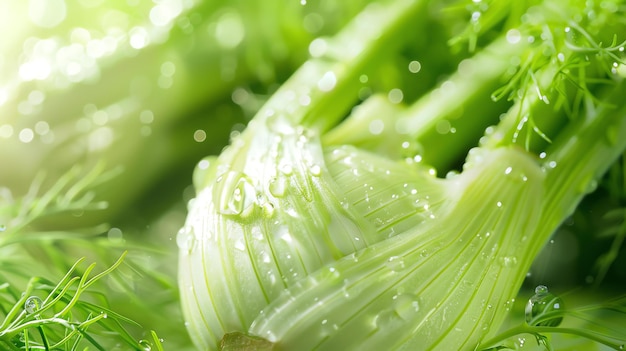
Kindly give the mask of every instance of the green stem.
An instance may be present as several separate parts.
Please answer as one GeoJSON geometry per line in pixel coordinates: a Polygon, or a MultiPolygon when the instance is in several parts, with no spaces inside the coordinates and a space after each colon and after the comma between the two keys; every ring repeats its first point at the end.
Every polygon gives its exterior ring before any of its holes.
{"type": "Polygon", "coordinates": [[[584,329],[571,328],[539,326],[534,326],[522,325],[508,330],[500,334],[495,338],[488,340],[480,346],[482,350],[496,346],[503,341],[509,338],[522,334],[529,334],[533,335],[554,333],[576,335],[610,347],[616,350],[622,350],[625,346],[622,344],[618,344],[610,341],[598,334],[591,331],[587,331],[584,329]]]}
{"type": "Polygon", "coordinates": [[[610,91],[604,95],[606,102],[587,114],[586,118],[574,122],[563,131],[547,151],[547,156],[544,163],[547,175],[546,182],[547,195],[542,220],[546,228],[557,226],[568,216],[572,214],[580,200],[588,193],[594,190],[599,179],[626,149],[626,106],[622,104],[626,91],[626,81],[621,81],[610,91]]]}
{"type": "Polygon", "coordinates": [[[420,21],[415,19],[424,18],[427,1],[411,1],[403,0],[384,5],[373,3],[361,13],[334,38],[320,42],[325,49],[313,54],[316,58],[308,61],[279,89],[257,114],[257,120],[278,114],[287,116],[291,123],[324,132],[337,123],[353,105],[357,99],[360,83],[358,78],[393,54],[397,48],[411,37],[407,32],[419,32],[420,21]]]}
{"type": "Polygon", "coordinates": [[[490,95],[503,83],[502,78],[511,67],[511,61],[529,47],[529,42],[509,43],[505,37],[501,37],[483,49],[473,57],[461,62],[457,71],[437,88],[407,107],[394,104],[383,96],[374,96],[367,101],[338,126],[324,135],[324,145],[339,145],[350,144],[360,148],[373,151],[393,159],[416,156],[410,152],[417,152],[423,162],[440,170],[451,167],[452,163],[462,157],[462,153],[473,145],[487,126],[498,121],[498,113],[510,103],[503,101],[493,102],[490,95]],[[379,134],[372,133],[369,128],[375,122],[384,126],[379,134]],[[414,151],[409,145],[418,141],[414,151]],[[418,145],[429,145],[425,150],[418,145]],[[433,145],[445,145],[445,147],[434,147],[433,145]]]}

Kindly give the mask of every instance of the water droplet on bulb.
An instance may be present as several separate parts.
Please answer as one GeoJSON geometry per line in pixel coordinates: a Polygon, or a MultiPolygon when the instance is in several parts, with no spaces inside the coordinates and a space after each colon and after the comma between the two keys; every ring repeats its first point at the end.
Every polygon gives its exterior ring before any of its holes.
{"type": "Polygon", "coordinates": [[[327,319],[323,319],[320,324],[321,324],[321,331],[320,329],[321,336],[328,336],[333,334],[340,328],[337,324],[329,322],[329,320],[327,319]]]}
{"type": "Polygon", "coordinates": [[[271,179],[269,183],[269,192],[275,197],[281,197],[285,194],[286,186],[286,179],[283,177],[278,177],[271,179]]]}
{"type": "Polygon", "coordinates": [[[320,176],[321,172],[321,167],[319,165],[315,164],[316,165],[312,165],[309,169],[310,173],[314,176],[320,176]]]}
{"type": "Polygon", "coordinates": [[[560,311],[563,307],[563,303],[562,299],[549,292],[547,287],[543,285],[538,285],[535,290],[535,294],[528,300],[525,309],[526,322],[530,325],[535,326],[545,326],[554,327],[559,325],[563,318],[559,313],[553,317],[549,317],[545,318],[544,315],[560,311]]]}
{"type": "Polygon", "coordinates": [[[324,279],[326,279],[330,281],[336,281],[340,279],[341,278],[341,274],[336,268],[331,266],[331,267],[326,268],[323,273],[325,273],[323,275],[324,279]]]}
{"type": "Polygon", "coordinates": [[[500,258],[500,262],[502,266],[507,267],[513,267],[517,265],[517,258],[514,256],[505,256],[500,258]]]}
{"type": "Polygon", "coordinates": [[[25,311],[29,314],[32,314],[38,312],[41,308],[43,304],[43,302],[39,297],[35,296],[31,296],[25,301],[24,306],[25,311]]]}
{"type": "Polygon", "coordinates": [[[402,257],[398,256],[392,256],[387,260],[386,265],[390,270],[394,272],[398,272],[404,270],[405,268],[405,263],[402,257]]]}
{"type": "Polygon", "coordinates": [[[408,321],[413,319],[420,309],[418,300],[416,296],[411,294],[400,294],[395,296],[394,297],[394,309],[398,316],[403,319],[408,321]]]}
{"type": "Polygon", "coordinates": [[[227,215],[239,215],[243,217],[248,216],[252,211],[257,199],[257,194],[255,189],[251,182],[242,174],[238,172],[229,172],[226,177],[224,184],[224,188],[219,190],[221,192],[219,202],[219,213],[227,215]]]}
{"type": "Polygon", "coordinates": [[[240,251],[246,251],[246,245],[243,240],[236,240],[234,244],[234,248],[240,251]]]}
{"type": "Polygon", "coordinates": [[[273,204],[269,202],[265,202],[262,206],[264,216],[267,218],[271,218],[274,214],[275,212],[275,208],[273,204]]]}
{"type": "Polygon", "coordinates": [[[195,234],[192,228],[188,227],[182,227],[178,232],[176,238],[176,242],[180,250],[185,251],[189,254],[193,249],[196,241],[195,234]]]}

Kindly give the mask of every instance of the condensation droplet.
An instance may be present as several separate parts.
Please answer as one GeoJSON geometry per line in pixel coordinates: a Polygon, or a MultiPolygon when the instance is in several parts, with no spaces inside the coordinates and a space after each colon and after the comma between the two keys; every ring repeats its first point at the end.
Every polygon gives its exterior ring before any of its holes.
{"type": "Polygon", "coordinates": [[[31,296],[25,301],[24,306],[25,311],[29,314],[32,314],[38,312],[42,307],[43,303],[42,299],[36,296],[31,296]]]}
{"type": "Polygon", "coordinates": [[[284,196],[286,190],[286,186],[287,180],[283,177],[276,177],[271,179],[268,186],[270,194],[274,196],[275,197],[280,197],[284,196]]]}
{"type": "Polygon", "coordinates": [[[545,326],[554,327],[559,325],[563,319],[562,314],[558,312],[563,308],[563,303],[562,299],[549,292],[547,287],[543,285],[538,285],[535,290],[535,293],[528,301],[525,308],[525,316],[527,324],[534,326],[545,326]],[[554,314],[554,317],[549,315],[554,314]]]}
{"type": "Polygon", "coordinates": [[[320,176],[321,174],[321,167],[319,165],[315,164],[309,168],[310,173],[314,176],[320,176]]]}
{"type": "Polygon", "coordinates": [[[243,240],[236,240],[234,246],[234,248],[240,251],[246,251],[246,245],[243,240]]]}
{"type": "Polygon", "coordinates": [[[142,349],[140,350],[145,351],[151,351],[152,347],[151,343],[149,341],[145,340],[139,340],[138,343],[141,347],[142,349]]]}
{"type": "Polygon", "coordinates": [[[405,269],[405,263],[402,257],[398,256],[392,256],[387,260],[386,265],[391,271],[397,272],[401,271],[405,269]]]}
{"type": "Polygon", "coordinates": [[[181,228],[178,232],[176,236],[176,243],[180,250],[190,253],[193,249],[195,245],[196,240],[195,233],[191,227],[185,227],[181,228]]]}
{"type": "Polygon", "coordinates": [[[513,256],[505,256],[500,258],[500,262],[502,266],[507,267],[512,267],[517,265],[517,257],[513,256]]]}
{"type": "Polygon", "coordinates": [[[121,229],[115,227],[110,229],[107,233],[107,237],[109,241],[118,243],[123,242],[123,233],[121,229]]]}
{"type": "Polygon", "coordinates": [[[393,303],[394,309],[398,316],[404,320],[407,321],[413,320],[416,314],[419,312],[420,308],[417,296],[410,294],[401,294],[393,296],[393,303]]]}
{"type": "Polygon", "coordinates": [[[274,214],[275,212],[275,208],[273,204],[269,202],[265,202],[262,206],[264,216],[267,218],[271,218],[274,214]]]}

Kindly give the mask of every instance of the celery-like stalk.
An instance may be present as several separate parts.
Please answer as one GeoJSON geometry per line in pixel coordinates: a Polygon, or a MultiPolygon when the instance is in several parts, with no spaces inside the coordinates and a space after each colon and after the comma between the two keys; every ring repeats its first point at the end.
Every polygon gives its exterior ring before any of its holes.
{"type": "MultiPolygon", "coordinates": [[[[511,307],[528,269],[544,243],[626,146],[626,119],[621,108],[612,107],[625,88],[621,77],[601,71],[606,63],[601,58],[590,66],[580,63],[580,47],[572,47],[566,28],[575,28],[587,38],[576,42],[602,55],[624,46],[615,44],[606,50],[595,45],[594,36],[599,36],[594,17],[587,22],[577,19],[582,4],[548,0],[518,7],[495,0],[491,18],[487,29],[475,29],[474,34],[504,31],[488,45],[469,37],[471,47],[478,52],[460,64],[456,73],[409,106],[398,105],[397,92],[387,100],[376,94],[343,119],[359,96],[361,78],[410,40],[400,35],[423,18],[427,2],[394,1],[367,9],[333,39],[324,39],[321,52],[306,63],[267,101],[246,129],[219,157],[202,160],[194,176],[198,196],[189,204],[189,216],[178,237],[183,307],[190,333],[200,349],[233,348],[243,339],[250,349],[301,350],[412,350],[475,350],[495,335],[511,307]],[[445,169],[475,144],[469,152],[461,173],[436,179],[434,169],[445,169]],[[511,102],[490,103],[476,112],[462,110],[485,105],[487,97],[511,102]],[[609,84],[605,90],[585,86],[597,79],[609,84]],[[480,142],[477,131],[497,122],[480,142]],[[561,85],[562,74],[571,79],[561,85]]],[[[614,20],[614,12],[605,7],[603,15],[614,20]]]]}
{"type": "Polygon", "coordinates": [[[494,325],[499,325],[504,316],[502,312],[516,295],[518,286],[514,280],[528,269],[533,257],[524,253],[539,239],[532,235],[538,226],[544,193],[542,173],[537,163],[515,148],[481,152],[471,169],[445,181],[441,188],[449,203],[432,212],[433,220],[407,230],[396,236],[362,250],[320,270],[286,291],[258,316],[250,331],[275,342],[278,349],[373,350],[381,349],[398,350],[419,347],[425,350],[473,350],[494,325]]]}

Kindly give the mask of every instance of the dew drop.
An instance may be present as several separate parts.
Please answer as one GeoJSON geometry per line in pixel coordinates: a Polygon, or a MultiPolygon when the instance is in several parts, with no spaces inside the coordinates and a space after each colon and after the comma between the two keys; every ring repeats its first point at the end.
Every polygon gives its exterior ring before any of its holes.
{"type": "Polygon", "coordinates": [[[176,242],[179,249],[188,253],[191,253],[195,245],[196,240],[194,231],[189,227],[185,227],[181,228],[178,232],[176,236],[176,242]]]}
{"type": "Polygon", "coordinates": [[[278,177],[271,179],[269,183],[269,192],[275,197],[280,197],[284,196],[286,188],[286,179],[283,177],[278,177]]]}
{"type": "Polygon", "coordinates": [[[273,204],[269,202],[265,202],[262,206],[264,216],[267,218],[271,218],[273,215],[275,211],[275,208],[273,204]]]}
{"type": "Polygon", "coordinates": [[[213,170],[214,166],[218,165],[217,161],[217,157],[213,156],[209,156],[199,161],[193,172],[192,178],[194,187],[198,190],[202,189],[207,181],[207,179],[211,179],[210,175],[213,170]]]}
{"type": "Polygon", "coordinates": [[[503,267],[513,267],[517,265],[517,257],[513,256],[505,256],[500,258],[500,262],[503,267]]]}
{"type": "Polygon", "coordinates": [[[141,339],[143,340],[139,340],[138,343],[141,347],[141,350],[144,351],[151,351],[152,347],[151,343],[149,341],[145,340],[141,339]]]}
{"type": "Polygon", "coordinates": [[[331,266],[324,269],[323,274],[323,279],[329,281],[337,281],[341,278],[341,274],[335,267],[331,266]]]}
{"type": "Polygon", "coordinates": [[[261,255],[261,258],[262,262],[267,264],[271,263],[271,258],[269,254],[265,252],[264,251],[261,255]]]}
{"type": "Polygon", "coordinates": [[[418,300],[416,296],[411,294],[400,294],[393,297],[394,302],[393,303],[394,309],[398,316],[403,319],[407,321],[414,320],[415,314],[419,312],[420,308],[418,300]]]}
{"type": "Polygon", "coordinates": [[[324,319],[320,322],[321,326],[320,333],[322,337],[326,337],[326,336],[334,334],[339,328],[339,326],[335,323],[331,323],[328,319],[324,319]]]}
{"type": "Polygon", "coordinates": [[[404,270],[405,268],[405,263],[402,257],[398,256],[393,256],[389,257],[386,263],[386,265],[390,270],[394,272],[398,272],[404,270]]]}
{"type": "Polygon", "coordinates": [[[398,316],[394,310],[384,310],[374,316],[372,323],[375,330],[381,330],[391,328],[399,320],[398,316]]]}
{"type": "Polygon", "coordinates": [[[219,201],[219,212],[226,215],[238,215],[245,217],[251,214],[257,199],[257,194],[255,189],[249,179],[239,172],[229,172],[226,176],[224,186],[221,190],[219,201]]]}
{"type": "Polygon", "coordinates": [[[547,287],[543,285],[538,285],[535,290],[535,293],[528,301],[525,308],[525,313],[526,321],[529,325],[536,326],[545,326],[554,327],[559,325],[563,319],[562,315],[558,313],[563,307],[563,303],[562,299],[549,292],[547,287]],[[544,315],[557,314],[552,317],[544,315]]]}
{"type": "Polygon", "coordinates": [[[124,242],[123,233],[121,229],[115,227],[108,230],[107,234],[108,240],[115,243],[122,243],[124,242]]]}
{"type": "Polygon", "coordinates": [[[310,173],[314,176],[320,176],[321,172],[321,167],[319,165],[315,164],[309,168],[310,173]]]}
{"type": "Polygon", "coordinates": [[[251,235],[253,239],[258,240],[264,240],[265,237],[260,227],[255,225],[251,227],[251,235]]]}
{"type": "Polygon", "coordinates": [[[234,248],[240,251],[246,251],[246,245],[243,240],[236,240],[234,246],[234,248]]]}
{"type": "Polygon", "coordinates": [[[31,296],[25,301],[24,306],[25,311],[29,314],[32,314],[38,312],[41,308],[43,304],[43,302],[39,297],[35,296],[31,296]]]}

